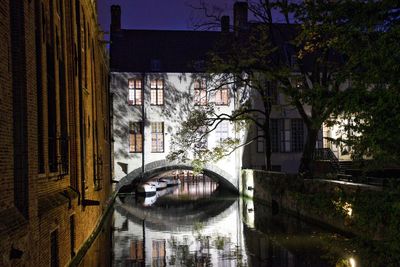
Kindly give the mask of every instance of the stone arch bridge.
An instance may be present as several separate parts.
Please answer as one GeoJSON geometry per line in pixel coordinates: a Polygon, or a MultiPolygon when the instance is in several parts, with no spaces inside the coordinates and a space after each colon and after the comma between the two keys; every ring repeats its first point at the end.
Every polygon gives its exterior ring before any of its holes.
{"type": "MultiPolygon", "coordinates": [[[[140,167],[134,170],[121,179],[117,185],[116,190],[119,191],[122,187],[140,179],[144,182],[148,181],[153,177],[166,171],[179,169],[180,170],[193,170],[192,162],[181,162],[162,160],[157,160],[159,161],[154,161],[145,165],[143,176],[142,173],[142,168],[140,167]]],[[[238,177],[234,177],[230,174],[216,166],[212,164],[205,164],[202,172],[213,180],[217,182],[224,188],[237,193],[239,192],[238,187],[239,185],[238,181],[238,177]]]]}

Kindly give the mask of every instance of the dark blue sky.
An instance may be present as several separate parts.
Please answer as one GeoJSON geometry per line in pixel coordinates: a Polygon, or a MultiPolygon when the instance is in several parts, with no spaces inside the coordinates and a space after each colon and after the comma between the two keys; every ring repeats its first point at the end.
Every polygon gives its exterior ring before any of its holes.
{"type": "MultiPolygon", "coordinates": [[[[178,30],[193,29],[193,23],[191,22],[193,19],[198,20],[203,17],[203,13],[195,10],[189,6],[192,5],[199,5],[200,0],[97,0],[99,20],[103,30],[107,32],[109,31],[110,18],[110,5],[117,4],[121,6],[121,27],[127,29],[174,29],[178,30]]],[[[232,17],[232,8],[235,0],[201,0],[211,6],[217,6],[224,9],[224,14],[232,17]]]]}

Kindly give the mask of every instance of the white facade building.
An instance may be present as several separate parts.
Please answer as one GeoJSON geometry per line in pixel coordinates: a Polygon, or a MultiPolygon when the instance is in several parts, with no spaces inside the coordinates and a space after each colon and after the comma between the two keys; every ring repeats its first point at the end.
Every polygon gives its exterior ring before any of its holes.
{"type": "MultiPolygon", "coordinates": [[[[187,73],[160,73],[112,72],[110,85],[113,96],[113,122],[114,144],[114,179],[119,180],[136,169],[142,168],[142,166],[152,162],[164,160],[171,150],[171,140],[180,128],[182,123],[194,109],[201,109],[203,104],[211,102],[215,103],[217,112],[230,114],[234,108],[234,101],[230,94],[230,88],[222,89],[212,96],[201,93],[206,88],[201,86],[202,80],[198,78],[201,74],[187,73]]],[[[227,122],[223,122],[212,132],[208,134],[206,140],[202,145],[211,148],[217,145],[220,140],[230,137],[235,137],[234,124],[227,122]]],[[[239,151],[215,163],[217,167],[234,177],[239,174],[241,156],[239,151]]]]}

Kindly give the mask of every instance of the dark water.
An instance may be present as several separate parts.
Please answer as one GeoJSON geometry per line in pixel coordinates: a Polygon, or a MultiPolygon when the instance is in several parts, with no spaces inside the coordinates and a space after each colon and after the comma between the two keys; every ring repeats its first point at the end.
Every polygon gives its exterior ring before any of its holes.
{"type": "Polygon", "coordinates": [[[251,201],[219,192],[215,183],[210,182],[187,183],[158,192],[156,196],[148,198],[126,195],[118,197],[108,221],[83,260],[80,266],[270,266],[274,267],[311,266],[359,266],[356,250],[350,248],[348,240],[340,235],[303,222],[295,218],[282,214],[273,214],[266,206],[255,204],[251,201]]]}

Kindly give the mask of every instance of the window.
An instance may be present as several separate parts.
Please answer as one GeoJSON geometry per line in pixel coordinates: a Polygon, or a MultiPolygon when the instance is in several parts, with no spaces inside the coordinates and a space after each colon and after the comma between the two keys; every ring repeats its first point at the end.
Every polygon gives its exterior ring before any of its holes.
{"type": "Polygon", "coordinates": [[[284,120],[282,119],[271,119],[270,123],[271,133],[271,151],[274,152],[285,152],[285,141],[284,136],[285,138],[284,129],[284,120]]]}
{"type": "Polygon", "coordinates": [[[301,152],[303,151],[304,141],[304,127],[302,119],[292,119],[291,122],[291,151],[294,152],[301,152]]]}
{"type": "Polygon", "coordinates": [[[215,104],[218,105],[229,105],[229,93],[228,88],[221,88],[215,92],[215,104]]]}
{"type": "Polygon", "coordinates": [[[262,128],[258,127],[257,128],[257,137],[258,135],[257,142],[257,152],[262,153],[264,152],[265,144],[264,146],[265,139],[264,132],[262,128]]]}
{"type": "Polygon", "coordinates": [[[151,105],[163,105],[164,103],[164,84],[162,79],[154,79],[150,81],[151,89],[151,105]]]}
{"type": "Polygon", "coordinates": [[[321,128],[318,132],[318,134],[316,144],[316,148],[323,148],[323,132],[321,128]]]}
{"type": "Polygon", "coordinates": [[[57,138],[57,127],[58,123],[57,108],[57,103],[56,99],[57,95],[56,88],[55,72],[54,51],[53,47],[50,45],[46,45],[47,55],[46,61],[47,71],[47,119],[48,123],[47,127],[48,131],[47,130],[48,145],[47,149],[48,155],[48,163],[50,172],[55,172],[58,170],[57,153],[58,155],[57,138]]]}
{"type": "Polygon", "coordinates": [[[271,119],[270,124],[270,130],[271,148],[271,152],[279,152],[279,147],[280,141],[279,143],[280,137],[278,126],[278,120],[276,119],[271,119]]]}
{"type": "Polygon", "coordinates": [[[290,58],[290,65],[294,70],[298,70],[299,66],[298,65],[298,60],[297,55],[293,54],[292,54],[290,58]]]}
{"type": "Polygon", "coordinates": [[[58,241],[58,230],[54,230],[51,234],[50,238],[51,244],[51,250],[50,248],[51,254],[51,262],[50,266],[53,267],[58,267],[59,265],[59,260],[58,241]]]}
{"type": "Polygon", "coordinates": [[[195,81],[194,85],[195,101],[195,105],[206,105],[207,103],[207,94],[206,83],[204,79],[202,80],[195,81]]]}
{"type": "Polygon", "coordinates": [[[228,128],[228,121],[221,121],[216,128],[216,136],[217,142],[221,142],[226,139],[227,139],[229,135],[228,128]]]}
{"type": "Polygon", "coordinates": [[[70,217],[70,249],[71,257],[72,259],[75,255],[75,237],[76,239],[75,232],[75,217],[76,216],[72,215],[70,217]]]}
{"type": "Polygon", "coordinates": [[[132,79],[128,80],[129,93],[128,98],[128,104],[131,105],[141,105],[142,103],[142,81],[139,79],[132,79]]]}
{"type": "Polygon", "coordinates": [[[151,70],[154,71],[160,71],[161,69],[161,61],[158,59],[152,59],[151,62],[151,70]]]}
{"type": "Polygon", "coordinates": [[[152,266],[165,266],[163,263],[165,262],[166,254],[166,250],[165,245],[166,241],[164,240],[153,240],[152,243],[152,266]]]}
{"type": "Polygon", "coordinates": [[[161,153],[159,152],[164,152],[164,123],[162,122],[153,122],[152,124],[151,122],[152,141],[152,152],[161,153]]]}
{"type": "Polygon", "coordinates": [[[129,152],[132,153],[138,153],[142,152],[142,123],[140,122],[130,122],[129,127],[129,152]]]}
{"type": "MultiPolygon", "coordinates": [[[[129,251],[130,251],[128,259],[131,260],[136,263],[141,262],[143,262],[144,258],[144,244],[143,240],[131,240],[130,243],[130,247],[129,251]]],[[[141,266],[139,265],[131,265],[134,266],[141,266]]]]}

